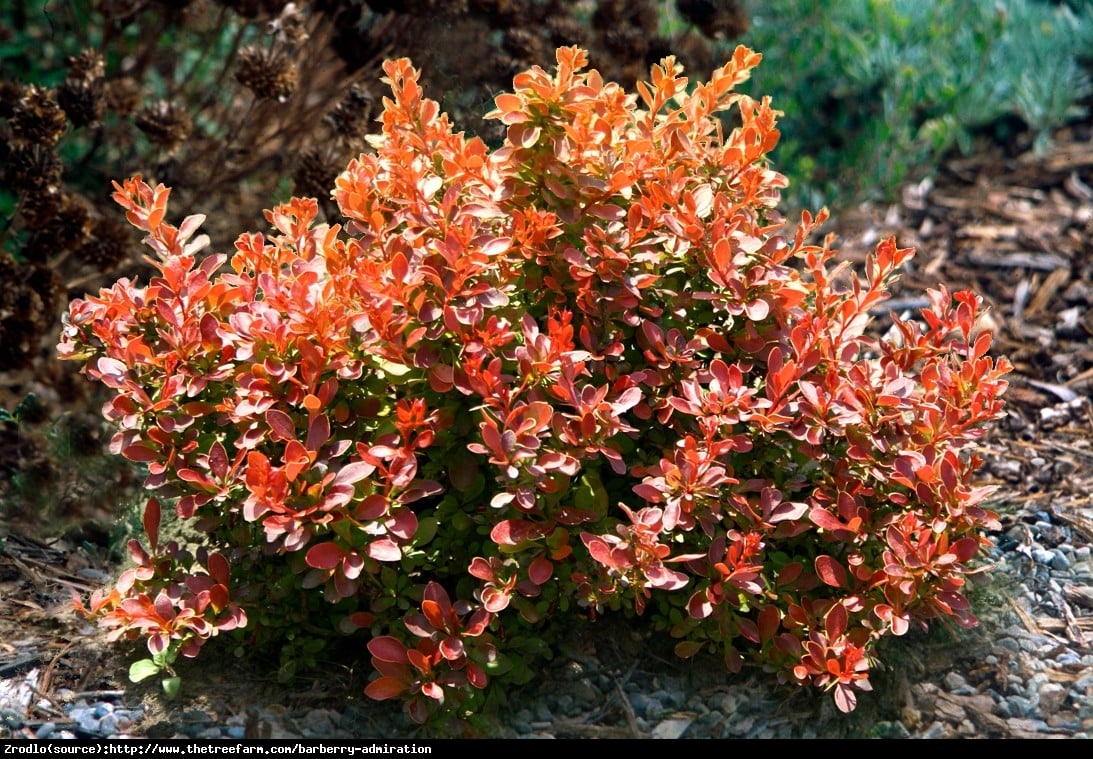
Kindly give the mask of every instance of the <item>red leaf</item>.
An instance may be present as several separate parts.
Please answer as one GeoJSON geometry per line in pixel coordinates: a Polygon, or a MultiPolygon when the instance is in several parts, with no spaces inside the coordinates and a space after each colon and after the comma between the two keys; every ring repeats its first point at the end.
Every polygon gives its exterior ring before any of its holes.
{"type": "Polygon", "coordinates": [[[422,603],[421,608],[423,613],[430,624],[437,629],[444,629],[446,626],[446,621],[444,615],[441,610],[440,604],[434,601],[426,599],[422,603]]]}
{"type": "Polygon", "coordinates": [[[374,624],[376,620],[375,615],[369,612],[362,611],[358,611],[350,614],[346,621],[348,625],[355,629],[366,628],[374,624]]]}
{"type": "Polygon", "coordinates": [[[851,687],[840,683],[835,689],[834,694],[834,700],[837,707],[842,713],[849,713],[855,710],[856,704],[856,696],[851,687]]]}
{"type": "Polygon", "coordinates": [[[230,566],[228,560],[221,554],[217,552],[209,555],[206,563],[210,576],[219,584],[225,586],[229,585],[230,577],[230,566]]]}
{"type": "Polygon", "coordinates": [[[355,580],[360,574],[364,567],[364,559],[358,554],[352,551],[348,551],[342,561],[342,573],[348,580],[355,580]]]}
{"type": "Polygon", "coordinates": [[[817,574],[824,583],[833,587],[844,588],[848,588],[846,569],[830,556],[824,555],[816,557],[815,566],[817,574]]]}
{"type": "Polygon", "coordinates": [[[336,573],[333,578],[333,586],[338,598],[348,598],[356,595],[359,585],[356,579],[350,579],[343,573],[336,573]]]}
{"type": "Polygon", "coordinates": [[[391,662],[404,664],[409,662],[405,646],[398,639],[391,636],[380,636],[369,641],[367,645],[370,654],[381,661],[391,662]]]}
{"type": "Polygon", "coordinates": [[[848,622],[848,613],[846,607],[840,603],[836,603],[828,612],[825,619],[825,627],[828,638],[833,641],[842,637],[847,628],[848,622]]]}
{"type": "Polygon", "coordinates": [[[127,544],[127,547],[132,561],[139,566],[144,566],[150,564],[150,557],[138,540],[134,539],[130,539],[127,544]]]}
{"type": "Polygon", "coordinates": [[[468,682],[474,687],[480,689],[484,689],[488,683],[488,679],[484,670],[478,665],[473,662],[468,662],[465,669],[468,678],[468,682]]]}
{"type": "Polygon", "coordinates": [[[449,637],[441,641],[439,649],[445,660],[450,661],[457,661],[465,656],[465,649],[462,640],[457,637],[449,637]]]}
{"type": "Polygon", "coordinates": [[[393,512],[386,525],[389,533],[404,540],[408,540],[412,539],[417,530],[418,525],[418,521],[414,512],[408,508],[404,508],[393,512]]]}
{"type": "Polygon", "coordinates": [[[427,682],[422,684],[421,689],[421,693],[439,702],[443,702],[444,698],[444,694],[442,686],[434,682],[427,682]]]}
{"type": "Polygon", "coordinates": [[[345,554],[344,550],[333,542],[324,542],[313,546],[308,550],[305,559],[306,564],[313,568],[324,570],[332,570],[340,564],[345,554]]]}
{"type": "Polygon", "coordinates": [[[144,509],[143,520],[143,527],[154,550],[158,545],[159,529],[161,521],[161,507],[159,501],[155,498],[149,498],[144,509]]]}
{"type": "Polygon", "coordinates": [[[674,649],[675,654],[682,659],[687,659],[693,657],[703,649],[703,642],[693,641],[684,641],[677,644],[674,649]]]}
{"type": "Polygon", "coordinates": [[[145,463],[155,461],[160,458],[159,453],[145,446],[138,444],[134,444],[127,447],[122,451],[122,455],[129,460],[140,463],[145,463]]]}
{"type": "Polygon", "coordinates": [[[294,439],[289,441],[286,445],[284,456],[284,472],[286,477],[290,482],[295,480],[298,475],[310,467],[311,463],[309,452],[299,441],[294,439]]]}
{"type": "Polygon", "coordinates": [[[209,602],[214,612],[218,613],[228,606],[229,598],[227,589],[221,584],[213,585],[209,590],[209,602]]]}
{"type": "Polygon", "coordinates": [[[481,594],[481,599],[485,610],[492,613],[496,613],[502,611],[507,608],[511,600],[510,594],[494,586],[490,586],[482,589],[481,594]]]}
{"type": "Polygon", "coordinates": [[[764,643],[772,639],[780,624],[780,614],[777,608],[773,605],[763,606],[758,615],[757,624],[761,640],[764,643]]]}
{"type": "Polygon", "coordinates": [[[475,557],[471,562],[468,568],[468,573],[477,578],[482,580],[491,581],[495,580],[496,576],[490,564],[483,557],[475,557]]]}
{"type": "Polygon", "coordinates": [[[272,408],[266,411],[265,419],[274,434],[272,439],[286,441],[295,439],[297,435],[296,429],[291,417],[285,412],[272,408]]]}
{"type": "Polygon", "coordinates": [[[755,321],[761,321],[766,318],[770,310],[769,303],[761,298],[744,304],[744,310],[750,320],[755,321]]]}
{"type": "Polygon", "coordinates": [[[364,461],[354,461],[340,468],[335,477],[333,484],[338,485],[342,484],[351,485],[370,476],[375,470],[375,465],[364,461]]]}
{"type": "Polygon", "coordinates": [[[754,643],[759,643],[761,639],[758,627],[753,621],[745,618],[738,618],[736,622],[737,629],[744,638],[754,643]]]}
{"type": "Polygon", "coordinates": [[[783,567],[778,574],[776,582],[777,586],[785,586],[794,583],[801,575],[803,571],[803,565],[798,562],[793,562],[783,567]]]}
{"type": "Polygon", "coordinates": [[[553,571],[553,565],[549,560],[541,556],[535,559],[529,567],[529,578],[537,585],[542,585],[548,581],[552,575],[553,571]]]}
{"type": "Polygon", "coordinates": [[[966,537],[955,542],[951,547],[951,552],[956,555],[959,561],[963,562],[967,562],[974,557],[979,550],[979,544],[977,540],[970,537],[966,537]]]}
{"type": "Polygon", "coordinates": [[[767,520],[770,524],[775,524],[779,522],[797,520],[803,518],[809,510],[809,506],[806,503],[785,501],[781,503],[772,510],[767,520]]]}
{"type": "Polygon", "coordinates": [[[837,535],[849,531],[849,527],[832,514],[822,507],[814,507],[809,514],[809,519],[820,528],[837,535]]]}
{"type": "Polygon", "coordinates": [[[228,473],[229,467],[228,457],[225,448],[221,442],[217,439],[210,448],[208,459],[209,463],[209,468],[213,475],[219,480],[223,481],[228,473]]]}
{"type": "Polygon", "coordinates": [[[313,417],[309,425],[306,440],[306,446],[309,451],[318,451],[330,439],[330,425],[329,418],[325,415],[318,415],[313,417]]]}
{"type": "Polygon", "coordinates": [[[491,540],[498,545],[516,546],[528,538],[535,529],[534,525],[524,520],[508,519],[496,524],[490,533],[491,540]]]}
{"type": "Polygon", "coordinates": [[[381,538],[374,541],[367,546],[366,552],[368,556],[379,561],[386,561],[390,562],[399,561],[402,556],[401,550],[395,542],[388,538],[381,538]]]}
{"type": "Polygon", "coordinates": [[[354,509],[354,516],[357,520],[364,521],[370,521],[379,519],[387,514],[389,506],[386,496],[377,493],[367,497],[354,509]]]}

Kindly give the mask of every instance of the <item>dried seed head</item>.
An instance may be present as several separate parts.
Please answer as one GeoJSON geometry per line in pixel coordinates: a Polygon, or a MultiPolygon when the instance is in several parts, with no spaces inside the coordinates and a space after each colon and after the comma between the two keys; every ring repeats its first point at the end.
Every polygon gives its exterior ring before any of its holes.
{"type": "Polygon", "coordinates": [[[25,227],[32,230],[41,229],[54,220],[64,206],[65,196],[57,186],[48,186],[25,194],[20,202],[20,213],[22,221],[25,227]]]}
{"type": "Polygon", "coordinates": [[[171,152],[187,139],[192,129],[192,122],[188,114],[181,107],[164,100],[143,108],[136,114],[135,121],[137,127],[148,136],[149,140],[171,152]]]}
{"type": "Polygon", "coordinates": [[[4,176],[7,183],[17,191],[28,193],[40,191],[44,188],[56,186],[61,183],[63,167],[61,161],[52,148],[39,144],[30,144],[22,143],[10,147],[4,170],[4,176]]]}
{"type": "Polygon", "coordinates": [[[525,61],[531,64],[544,64],[545,51],[543,39],[536,33],[523,28],[511,28],[506,31],[503,43],[504,49],[517,59],[525,61]]]}
{"type": "Polygon", "coordinates": [[[270,50],[249,46],[240,52],[235,75],[236,80],[246,87],[259,99],[272,99],[282,103],[287,101],[295,91],[298,83],[298,74],[294,62],[284,56],[270,50]]]}
{"type": "Polygon", "coordinates": [[[68,70],[67,78],[71,80],[80,80],[91,81],[103,79],[105,74],[105,66],[103,58],[95,50],[87,49],[77,55],[67,58],[68,70]]]}
{"type": "Polygon", "coordinates": [[[405,0],[406,12],[417,15],[427,14],[431,16],[442,14],[452,16],[465,15],[469,9],[469,0],[405,0]]]}
{"type": "Polygon", "coordinates": [[[653,55],[658,46],[658,39],[652,42],[650,52],[650,57],[662,58],[670,52],[676,56],[678,61],[691,76],[707,77],[722,61],[716,54],[714,43],[708,38],[702,35],[688,34],[681,40],[664,40],[664,45],[660,48],[665,52],[657,57],[653,55]]]}
{"type": "Polygon", "coordinates": [[[653,35],[658,31],[660,14],[656,6],[649,0],[599,0],[591,18],[591,27],[605,33],[620,27],[632,27],[647,35],[653,35]]]}
{"type": "Polygon", "coordinates": [[[25,262],[39,264],[46,264],[60,253],[64,252],[67,248],[58,244],[53,234],[54,223],[50,229],[41,229],[34,232],[26,238],[19,251],[21,257],[25,262]]]}
{"type": "Polygon", "coordinates": [[[742,0],[676,0],[676,6],[681,15],[701,30],[705,36],[715,39],[736,39],[743,35],[750,28],[750,21],[742,0]]]}
{"type": "Polygon", "coordinates": [[[503,50],[499,50],[494,52],[489,58],[489,64],[496,76],[504,78],[510,77],[517,73],[523,69],[527,68],[527,64],[522,59],[518,59],[503,50]]]}
{"type": "Polygon", "coordinates": [[[276,18],[269,22],[266,30],[268,34],[272,35],[277,43],[297,46],[305,42],[309,37],[306,24],[307,20],[306,16],[294,2],[289,2],[281,8],[276,18]]]}
{"type": "Polygon", "coordinates": [[[470,5],[476,10],[487,16],[504,21],[516,18],[521,12],[527,10],[523,7],[526,3],[522,0],[470,0],[470,5]]]}
{"type": "Polygon", "coordinates": [[[55,99],[52,91],[32,84],[24,93],[22,97],[15,105],[9,123],[14,135],[29,142],[45,146],[55,145],[67,128],[66,115],[55,99]]]}
{"type": "Polygon", "coordinates": [[[102,119],[106,108],[103,77],[105,68],[102,58],[93,51],[88,50],[68,59],[69,71],[66,80],[57,88],[57,98],[72,124],[78,127],[96,124],[102,119]]]}
{"type": "Polygon", "coordinates": [[[76,80],[66,79],[57,89],[57,99],[74,126],[79,127],[95,125],[100,122],[105,113],[106,105],[102,80],[76,80]]]}
{"type": "Polygon", "coordinates": [[[317,198],[321,199],[329,197],[334,187],[339,171],[339,165],[327,153],[314,149],[307,149],[299,157],[293,175],[293,192],[300,196],[317,198]]]}
{"type": "Polygon", "coordinates": [[[252,19],[262,16],[270,16],[278,14],[284,5],[283,0],[217,0],[218,3],[234,11],[245,18],[252,19]]]}
{"type": "Polygon", "coordinates": [[[435,16],[441,14],[452,16],[465,14],[468,10],[470,5],[469,0],[367,0],[368,6],[375,12],[380,14],[391,12],[413,16],[435,16]]]}
{"type": "Polygon", "coordinates": [[[48,260],[57,253],[75,249],[84,243],[93,227],[89,204],[77,195],[67,194],[61,208],[51,224],[39,232],[32,236],[32,240],[40,234],[48,237],[49,250],[42,256],[34,256],[34,260],[48,260]]]}
{"type": "Polygon", "coordinates": [[[575,18],[571,16],[550,16],[547,20],[547,27],[553,47],[574,45],[578,45],[587,47],[589,43],[589,32],[587,27],[575,18]]]}
{"type": "Polygon", "coordinates": [[[42,336],[54,325],[61,285],[58,275],[49,266],[31,263],[18,263],[7,253],[0,253],[0,280],[6,284],[0,291],[0,372],[28,366],[41,347],[42,336]]]}
{"type": "Polygon", "coordinates": [[[58,274],[53,268],[45,265],[30,265],[24,280],[28,288],[33,290],[41,304],[41,308],[37,315],[36,322],[39,330],[43,331],[52,327],[55,322],[57,302],[62,289],[62,283],[58,274]]]}
{"type": "Polygon", "coordinates": [[[101,218],[94,222],[88,239],[75,250],[75,256],[81,261],[104,271],[111,270],[129,256],[131,247],[130,227],[111,216],[101,218]]]}
{"type": "Polygon", "coordinates": [[[649,37],[641,27],[621,25],[607,30],[603,36],[605,46],[622,60],[642,60],[649,49],[649,37]]]}
{"type": "Polygon", "coordinates": [[[352,86],[347,94],[331,111],[326,114],[325,119],[335,133],[341,136],[353,140],[361,137],[368,131],[368,123],[373,111],[374,103],[373,96],[364,85],[357,83],[352,86]]]}
{"type": "Polygon", "coordinates": [[[139,107],[141,98],[140,85],[129,76],[119,79],[107,81],[104,86],[104,97],[107,110],[121,117],[127,117],[139,107]]]}

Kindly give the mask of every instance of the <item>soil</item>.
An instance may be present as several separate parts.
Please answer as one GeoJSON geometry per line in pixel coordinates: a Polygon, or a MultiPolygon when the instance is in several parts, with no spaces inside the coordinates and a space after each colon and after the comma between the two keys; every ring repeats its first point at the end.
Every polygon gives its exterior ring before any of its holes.
{"type": "MultiPolygon", "coordinates": [[[[1093,480],[1090,394],[1093,382],[1093,154],[1089,124],[1060,131],[1047,154],[986,144],[970,156],[949,159],[934,178],[906,186],[897,202],[836,211],[827,227],[846,258],[860,262],[882,236],[894,235],[899,244],[919,251],[887,305],[897,312],[922,306],[924,289],[943,283],[952,290],[972,288],[990,305],[987,325],[996,332],[996,351],[1014,363],[1006,415],[982,442],[983,482],[1002,485],[1007,499],[1047,510],[1093,541],[1093,480]],[[1072,413],[1058,413],[1059,404],[1069,404],[1072,413]]],[[[68,510],[44,520],[25,507],[0,526],[0,679],[36,671],[36,690],[41,699],[26,727],[54,718],[64,697],[99,692],[123,692],[130,706],[139,701],[147,711],[143,724],[147,734],[172,734],[192,715],[240,716],[257,704],[280,705],[287,713],[302,706],[339,709],[363,700],[363,673],[337,663],[286,688],[263,663],[205,654],[188,668],[182,698],[172,702],[163,699],[154,680],[132,685],[125,675],[135,649],[105,645],[100,634],[70,612],[70,596],[100,587],[117,564],[109,552],[111,525],[123,520],[87,493],[95,489],[76,471],[63,473],[75,494],[68,510]]],[[[918,651],[920,672],[969,671],[980,665],[952,647],[918,651]]],[[[595,638],[570,641],[603,657],[635,655],[616,641],[641,649],[649,640],[610,634],[601,627],[595,638]]],[[[1077,603],[1063,633],[1084,653],[1093,652],[1093,616],[1077,603]]],[[[71,396],[23,376],[0,378],[0,392],[26,391],[35,382],[45,402],[72,403],[71,396]]],[[[68,414],[94,413],[93,396],[83,394],[84,408],[62,408],[68,414]]],[[[113,493],[130,486],[123,473],[112,470],[113,493]]],[[[391,712],[375,707],[361,713],[380,720],[391,712]]],[[[596,724],[571,727],[571,735],[597,731],[596,724]]],[[[1056,620],[1028,620],[1029,624],[1058,629],[1056,620]]],[[[21,455],[19,450],[0,447],[0,456],[21,455]]],[[[599,725],[601,738],[617,728],[599,725]]]]}

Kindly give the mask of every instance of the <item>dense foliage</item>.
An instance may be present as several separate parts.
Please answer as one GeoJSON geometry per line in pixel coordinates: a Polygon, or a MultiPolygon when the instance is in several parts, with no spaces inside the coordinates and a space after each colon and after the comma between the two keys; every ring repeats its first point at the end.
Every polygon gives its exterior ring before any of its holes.
{"type": "Polygon", "coordinates": [[[144,286],[127,279],[70,305],[59,349],[114,392],[104,414],[117,426],[111,450],[148,467],[145,542],[130,543],[134,566],[85,608],[118,638],[146,638],[152,658],[133,672],[138,678],[165,669],[222,633],[253,643],[305,629],[362,635],[377,673],[365,692],[374,699],[404,698],[414,719],[476,710],[488,681],[525,678],[545,619],[614,613],[646,615],[676,640],[680,656],[716,650],[732,672],[748,660],[768,666],[782,681],[830,690],[840,710],[851,711],[868,681],[878,640],[943,616],[967,627],[977,623],[962,590],[995,519],[971,480],[980,462],[967,447],[1001,411],[1008,362],[990,356],[991,334],[978,328],[979,297],[938,286],[917,321],[891,316],[883,337],[876,328],[888,287],[913,252],[882,241],[861,273],[838,264],[831,240],[809,242],[825,215],[805,214],[790,235],[776,208],[787,181],[767,164],[779,136],[771,103],[738,92],[761,56],[742,46],[704,83],[690,83],[670,56],[632,94],[589,69],[583,48],[559,47],[553,74],[535,66],[519,74],[488,115],[507,129],[499,150],[454,131],[406,58],[387,61],[381,135],[339,175],[334,192],[345,227],[317,223],[318,200],[298,197],[265,213],[272,232],[241,234],[232,255],[201,255],[200,216],[167,222],[168,189],[133,178],[116,186],[115,198],[152,248],[158,274],[144,286]],[[159,535],[164,502],[202,537],[191,550],[159,535]]]}

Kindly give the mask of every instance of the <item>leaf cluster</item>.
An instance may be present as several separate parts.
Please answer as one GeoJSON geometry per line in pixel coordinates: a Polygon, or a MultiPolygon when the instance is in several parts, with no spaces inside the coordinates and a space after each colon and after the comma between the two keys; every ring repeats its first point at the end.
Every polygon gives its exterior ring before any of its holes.
{"type": "Polygon", "coordinates": [[[587,50],[558,47],[553,73],[535,65],[520,74],[487,115],[506,129],[501,148],[457,133],[406,57],[386,61],[381,134],[338,177],[332,194],[345,225],[320,223],[318,200],[299,197],[266,211],[269,232],[240,234],[232,254],[206,254],[201,215],[168,222],[169,188],[135,177],[115,185],[114,199],[145,237],[157,274],[144,285],[125,279],[69,306],[58,351],[113,393],[103,412],[115,428],[111,450],[147,467],[146,543],[129,545],[135,567],[83,609],[119,638],[146,638],[153,657],[175,646],[186,657],[223,632],[257,644],[272,629],[303,627],[365,637],[376,676],[364,692],[375,699],[401,698],[416,721],[476,711],[490,682],[526,680],[548,621],[606,614],[649,615],[685,658],[708,648],[733,672],[751,660],[786,682],[825,689],[844,712],[867,690],[877,642],[939,618],[977,624],[963,590],[996,520],[972,479],[980,461],[967,449],[1001,411],[1008,361],[992,356],[976,293],[937,287],[917,320],[892,317],[885,337],[872,328],[892,282],[914,253],[884,239],[859,273],[838,262],[831,240],[811,242],[826,214],[805,213],[792,231],[777,211],[786,179],[768,164],[780,134],[771,101],[739,92],[761,57],[742,45],[704,82],[691,83],[674,57],[665,57],[631,93],[588,67],[587,50]],[[161,501],[204,536],[193,553],[159,539],[161,501]]]}

